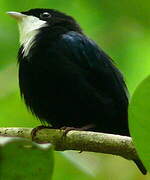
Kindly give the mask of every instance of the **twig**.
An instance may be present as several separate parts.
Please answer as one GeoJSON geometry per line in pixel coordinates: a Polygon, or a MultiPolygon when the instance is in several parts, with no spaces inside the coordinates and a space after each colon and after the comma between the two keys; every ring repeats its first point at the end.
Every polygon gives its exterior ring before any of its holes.
{"type": "MultiPolygon", "coordinates": [[[[70,150],[86,151],[93,152],[97,152],[116,155],[121,156],[129,160],[137,160],[139,159],[130,137],[124,136],[116,135],[86,131],[70,131],[65,137],[64,135],[64,131],[62,130],[50,129],[43,129],[38,131],[37,132],[35,138],[34,136],[34,141],[38,143],[52,143],[54,146],[55,150],[59,151],[70,150]]],[[[32,128],[0,128],[0,135],[2,136],[17,137],[22,137],[30,139],[32,139],[31,134],[32,128]]]]}

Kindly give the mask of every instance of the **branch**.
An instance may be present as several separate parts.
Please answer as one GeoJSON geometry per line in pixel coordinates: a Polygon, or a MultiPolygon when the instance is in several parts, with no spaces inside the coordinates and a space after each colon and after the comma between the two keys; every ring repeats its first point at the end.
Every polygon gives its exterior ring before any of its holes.
{"type": "MultiPolygon", "coordinates": [[[[92,152],[96,152],[109,154],[121,156],[129,160],[139,160],[138,156],[132,142],[132,140],[130,137],[117,135],[108,134],[92,132],[88,131],[71,131],[65,136],[63,135],[64,131],[62,130],[50,129],[42,129],[38,131],[37,132],[34,138],[34,141],[38,143],[52,143],[54,146],[55,150],[59,151],[70,150],[87,151],[92,152]]],[[[33,129],[31,128],[0,128],[0,135],[2,136],[17,137],[23,137],[28,139],[32,139],[31,133],[33,129]]]]}
{"type": "MultiPolygon", "coordinates": [[[[36,131],[34,138],[34,141],[38,143],[52,143],[56,151],[73,150],[95,152],[96,152],[109,154],[121,156],[129,160],[133,160],[136,164],[142,173],[146,175],[147,171],[142,163],[139,158],[133,145],[131,137],[116,135],[86,131],[69,131],[66,136],[64,136],[64,132],[63,130],[53,129],[45,129],[47,128],[36,131]]],[[[29,128],[0,128],[0,135],[2,136],[15,137],[21,137],[26,138],[32,140],[33,136],[32,138],[31,132],[35,129],[29,128]]]]}

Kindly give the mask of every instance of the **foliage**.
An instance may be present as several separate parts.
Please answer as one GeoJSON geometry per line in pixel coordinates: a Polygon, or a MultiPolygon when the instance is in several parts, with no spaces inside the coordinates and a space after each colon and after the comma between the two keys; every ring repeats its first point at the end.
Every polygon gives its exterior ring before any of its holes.
{"type": "Polygon", "coordinates": [[[0,175],[1,180],[2,179],[13,180],[17,179],[26,180],[26,179],[31,180],[37,177],[36,179],[43,180],[50,180],[52,176],[53,168],[53,156],[52,145],[49,144],[45,146],[46,145],[39,145],[25,139],[19,138],[6,138],[8,137],[2,138],[1,136],[0,141],[0,142],[3,146],[0,147],[1,153],[0,175]]]}
{"type": "MultiPolygon", "coordinates": [[[[106,0],[72,0],[68,1],[58,0],[26,0],[22,1],[18,0],[14,1],[10,0],[1,0],[0,5],[1,9],[0,14],[0,60],[0,80],[1,84],[0,89],[0,127],[8,126],[29,127],[34,127],[40,124],[40,121],[34,118],[26,109],[19,96],[17,77],[17,71],[16,60],[17,50],[19,46],[18,39],[18,33],[17,26],[14,21],[5,14],[6,11],[20,11],[36,7],[43,7],[59,9],[68,13],[76,18],[83,28],[85,33],[99,44],[114,60],[125,76],[125,77],[131,96],[138,85],[150,72],[150,55],[149,51],[150,37],[149,21],[150,17],[149,8],[150,10],[150,2],[147,0],[118,1],[106,0]]],[[[127,161],[119,158],[108,156],[92,155],[97,158],[97,161],[92,161],[93,158],[90,159],[88,154],[83,159],[83,155],[78,159],[72,159],[65,154],[55,153],[55,166],[53,178],[54,180],[61,179],[71,180],[78,179],[82,180],[95,179],[128,180],[147,179],[150,177],[142,177],[134,165],[127,161]],[[94,175],[90,176],[87,170],[97,162],[97,171],[93,171],[94,175]],[[84,159],[88,159],[88,163],[84,161],[84,159]]],[[[136,113],[140,110],[137,108],[136,113]]]]}
{"type": "Polygon", "coordinates": [[[150,140],[149,142],[150,136],[150,93],[150,76],[149,76],[140,83],[132,97],[129,112],[130,112],[129,115],[131,133],[133,137],[135,144],[136,147],[140,157],[148,170],[150,171],[150,159],[149,155],[150,149],[150,140]]]}

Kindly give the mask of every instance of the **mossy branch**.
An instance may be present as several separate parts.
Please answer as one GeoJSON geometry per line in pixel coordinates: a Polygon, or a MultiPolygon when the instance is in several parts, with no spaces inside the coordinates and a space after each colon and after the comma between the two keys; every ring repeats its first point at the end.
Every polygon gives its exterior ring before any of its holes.
{"type": "Polygon", "coordinates": [[[87,131],[77,131],[73,130],[68,132],[66,136],[64,136],[64,132],[63,130],[53,129],[44,129],[38,130],[33,138],[32,134],[33,130],[32,128],[0,128],[0,134],[1,136],[14,137],[21,137],[33,140],[38,143],[52,143],[56,151],[72,150],[83,151],[96,152],[109,154],[116,155],[123,157],[129,160],[133,160],[143,174],[146,174],[147,172],[144,166],[140,160],[137,154],[135,149],[131,138],[126,136],[115,135],[111,134],[99,133],[87,131]]]}
{"type": "MultiPolygon", "coordinates": [[[[132,142],[132,140],[130,137],[117,135],[107,134],[103,133],[99,133],[87,131],[71,131],[65,136],[64,137],[64,132],[63,130],[51,129],[42,129],[38,131],[37,132],[34,138],[34,141],[38,143],[52,143],[54,146],[55,150],[59,151],[70,150],[87,151],[92,152],[96,152],[110,154],[121,156],[129,160],[138,160],[138,156],[132,142]]],[[[33,129],[31,128],[0,128],[0,135],[2,136],[17,137],[22,137],[30,139],[32,139],[31,133],[33,129]]]]}

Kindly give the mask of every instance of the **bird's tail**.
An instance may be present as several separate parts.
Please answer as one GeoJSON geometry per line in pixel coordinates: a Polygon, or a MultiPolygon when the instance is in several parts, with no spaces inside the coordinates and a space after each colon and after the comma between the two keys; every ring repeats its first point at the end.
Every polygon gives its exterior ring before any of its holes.
{"type": "Polygon", "coordinates": [[[146,175],[147,173],[147,171],[143,164],[140,160],[134,160],[135,163],[143,175],[146,175]]]}

